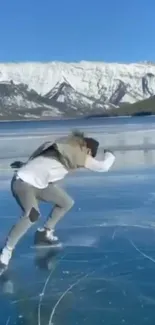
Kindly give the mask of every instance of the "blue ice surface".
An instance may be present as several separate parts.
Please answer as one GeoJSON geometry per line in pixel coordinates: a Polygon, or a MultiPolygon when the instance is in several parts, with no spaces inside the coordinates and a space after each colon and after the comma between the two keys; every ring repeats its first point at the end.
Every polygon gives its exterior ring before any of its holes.
{"type": "MultiPolygon", "coordinates": [[[[105,121],[99,120],[81,121],[82,128],[90,135],[96,136],[101,141],[101,149],[105,144],[113,146],[116,156],[116,163],[110,172],[105,174],[99,174],[81,171],[70,176],[60,183],[76,201],[74,207],[58,225],[57,233],[65,246],[60,250],[35,250],[32,246],[35,229],[43,223],[51,208],[49,204],[40,204],[42,217],[38,224],[33,227],[21,241],[15,251],[9,269],[0,279],[0,324],[35,325],[45,325],[49,324],[60,325],[104,325],[134,325],[155,325],[155,276],[155,178],[154,167],[155,155],[153,149],[147,151],[146,140],[148,145],[154,144],[155,123],[152,122],[150,131],[150,120],[144,118],[128,120],[128,125],[124,120],[116,119],[105,126],[105,121]],[[124,139],[124,150],[120,149],[120,139],[124,139]],[[140,145],[140,149],[131,147],[135,145],[140,145]]],[[[12,123],[3,125],[0,144],[0,245],[4,243],[7,233],[20,216],[21,212],[10,193],[10,181],[13,173],[9,168],[9,163],[20,157],[26,157],[33,151],[34,147],[45,140],[44,133],[50,135],[49,122],[25,123],[12,123]]],[[[63,127],[57,121],[51,131],[51,137],[61,134],[76,126],[76,121],[63,122],[63,127]]]]}

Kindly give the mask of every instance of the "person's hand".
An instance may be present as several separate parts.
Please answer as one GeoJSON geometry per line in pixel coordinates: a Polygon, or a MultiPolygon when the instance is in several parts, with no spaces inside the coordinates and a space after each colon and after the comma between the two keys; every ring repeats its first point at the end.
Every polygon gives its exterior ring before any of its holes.
{"type": "Polygon", "coordinates": [[[25,163],[20,161],[15,161],[9,165],[12,167],[10,168],[14,169],[18,169],[22,167],[25,163]]]}
{"type": "Polygon", "coordinates": [[[110,150],[105,149],[104,152],[104,154],[109,153],[113,154],[114,155],[112,151],[110,150]]]}

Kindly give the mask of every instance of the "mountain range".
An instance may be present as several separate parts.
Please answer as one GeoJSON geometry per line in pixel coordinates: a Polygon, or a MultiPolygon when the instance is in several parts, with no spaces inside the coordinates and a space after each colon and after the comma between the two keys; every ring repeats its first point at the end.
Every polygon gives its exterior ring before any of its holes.
{"type": "Polygon", "coordinates": [[[0,119],[28,119],[51,118],[73,117],[78,116],[99,114],[116,115],[126,112],[130,113],[133,109],[136,111],[136,107],[150,109],[150,104],[154,108],[155,100],[155,64],[152,62],[146,62],[127,64],[116,63],[92,62],[67,63],[59,62],[41,63],[30,62],[26,63],[10,63],[0,64],[0,119]]]}

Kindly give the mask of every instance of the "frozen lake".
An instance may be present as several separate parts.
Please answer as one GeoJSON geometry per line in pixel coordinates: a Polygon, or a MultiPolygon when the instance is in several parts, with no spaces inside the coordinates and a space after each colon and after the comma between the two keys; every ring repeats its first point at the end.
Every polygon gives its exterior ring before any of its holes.
{"type": "MultiPolygon", "coordinates": [[[[155,189],[155,120],[150,118],[93,120],[57,122],[4,123],[0,125],[0,239],[1,245],[9,229],[20,215],[19,209],[10,192],[10,181],[13,174],[8,164],[18,158],[26,159],[35,147],[47,139],[52,139],[61,134],[66,134],[69,130],[80,126],[86,133],[99,139],[101,144],[99,157],[105,147],[113,149],[116,155],[116,163],[108,174],[99,174],[82,171],[68,177],[62,184],[75,200],[75,206],[58,225],[58,234],[65,244],[64,248],[59,254],[55,255],[51,251],[47,252],[42,250],[40,255],[35,250],[30,248],[35,230],[38,224],[30,230],[17,247],[8,271],[0,279],[0,324],[35,325],[98,325],[102,324],[109,325],[134,325],[155,325],[155,315],[154,311],[155,301],[155,189]]],[[[42,219],[39,224],[45,219],[51,206],[43,204],[41,205],[42,219]]]]}

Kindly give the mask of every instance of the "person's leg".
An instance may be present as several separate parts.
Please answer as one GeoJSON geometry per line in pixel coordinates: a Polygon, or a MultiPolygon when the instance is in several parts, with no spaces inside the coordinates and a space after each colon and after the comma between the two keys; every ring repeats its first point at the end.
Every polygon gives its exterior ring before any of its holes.
{"type": "MultiPolygon", "coordinates": [[[[44,228],[42,230],[44,233],[42,237],[43,238],[45,234],[45,232],[50,231],[51,240],[57,241],[58,239],[57,237],[53,236],[53,233],[56,225],[60,220],[72,207],[74,203],[73,199],[61,188],[56,184],[54,183],[55,184],[50,184],[47,188],[40,190],[39,191],[39,195],[38,199],[42,201],[49,202],[50,202],[54,204],[54,206],[47,220],[44,224],[44,228]]],[[[39,242],[39,234],[36,233],[36,238],[35,243],[39,242]]]]}
{"type": "Polygon", "coordinates": [[[18,179],[18,180],[13,181],[12,188],[12,193],[16,200],[18,204],[19,204],[23,211],[23,215],[17,223],[17,224],[13,226],[11,230],[7,239],[7,246],[14,248],[20,239],[28,230],[38,219],[39,217],[39,213],[38,202],[36,198],[35,188],[24,182],[18,179]]]}
{"type": "Polygon", "coordinates": [[[49,184],[48,188],[41,190],[40,195],[41,199],[46,202],[51,202],[55,205],[54,206],[47,220],[44,225],[45,228],[50,230],[55,228],[56,225],[60,220],[72,207],[74,203],[74,201],[66,192],[66,191],[61,188],[56,184],[49,184]]]}
{"type": "Polygon", "coordinates": [[[12,193],[17,202],[20,206],[23,212],[23,215],[19,220],[16,225],[13,226],[10,231],[7,238],[5,246],[2,251],[2,255],[1,253],[0,258],[1,263],[5,262],[5,260],[7,265],[7,261],[8,259],[8,263],[11,256],[11,252],[10,254],[10,258],[8,257],[7,259],[7,252],[9,254],[7,250],[12,251],[14,249],[18,242],[33,224],[37,221],[39,217],[39,213],[38,202],[36,198],[35,188],[18,179],[18,180],[13,179],[11,189],[12,189],[12,193]]]}

